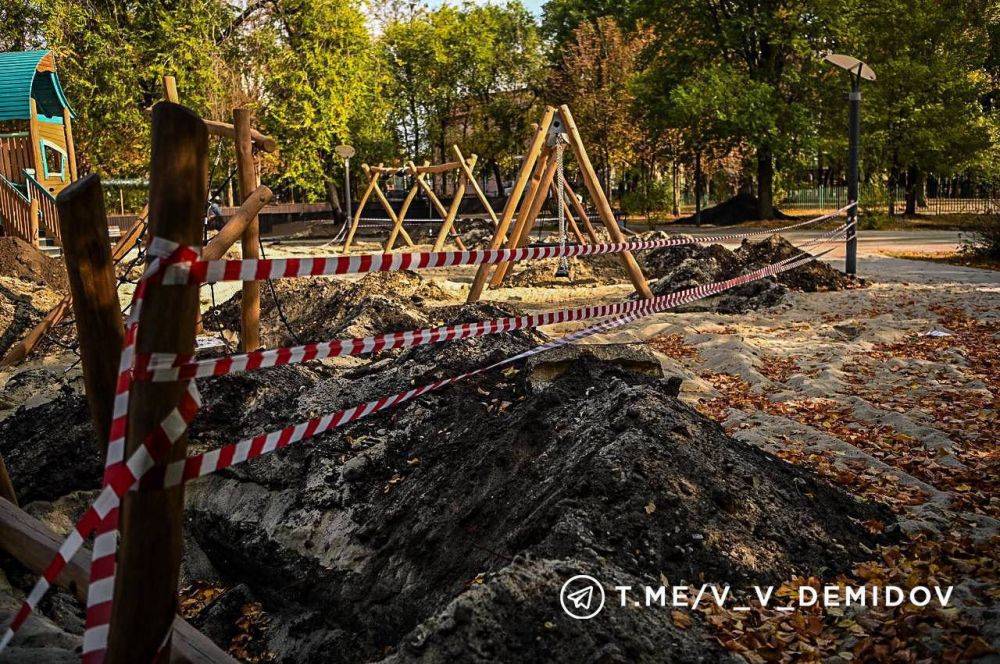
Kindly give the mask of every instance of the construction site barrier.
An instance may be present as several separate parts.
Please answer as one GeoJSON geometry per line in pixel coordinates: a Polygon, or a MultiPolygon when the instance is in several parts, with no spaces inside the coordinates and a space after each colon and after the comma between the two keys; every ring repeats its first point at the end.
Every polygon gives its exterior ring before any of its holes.
{"type": "MultiPolygon", "coordinates": [[[[141,373],[135,348],[141,306],[151,282],[167,284],[167,275],[183,275],[185,279],[169,283],[191,283],[200,272],[193,266],[241,261],[200,261],[196,251],[155,237],[148,248],[152,260],[135,290],[122,351],[102,491],[76,525],[19,610],[0,642],[0,650],[4,649],[65,566],[82,546],[85,538],[95,532],[83,650],[83,662],[102,662],[106,653],[116,567],[118,512],[123,495],[131,489],[173,486],[259,456],[401,404],[454,383],[627,324],[647,316],[789,270],[821,257],[803,253],[735,278],[691,288],[655,298],[608,305],[626,313],[556,339],[490,365],[248,439],[165,465],[161,463],[174,442],[184,433],[201,405],[195,382],[189,379],[182,400],[127,460],[124,456],[129,394],[134,380],[155,379],[155,374],[141,373]]],[[[846,224],[805,244],[825,244],[850,231],[852,224],[846,224]]],[[[304,361],[305,351],[301,356],[288,349],[277,349],[274,361],[304,361]]],[[[409,335],[425,344],[448,340],[447,334],[438,338],[409,335]]],[[[157,358],[182,367],[178,356],[157,358]]],[[[231,363],[224,374],[247,369],[231,363]]],[[[544,314],[531,320],[538,325],[544,324],[544,314]]],[[[590,317],[608,316],[595,313],[603,308],[595,306],[590,317]]],[[[792,227],[805,225],[834,215],[827,215],[792,227]]],[[[769,230],[734,237],[776,232],[769,230]]],[[[481,328],[477,335],[487,334],[487,328],[481,328]]],[[[470,329],[464,337],[475,336],[470,329]]],[[[269,261],[245,261],[260,264],[269,261]]]]}

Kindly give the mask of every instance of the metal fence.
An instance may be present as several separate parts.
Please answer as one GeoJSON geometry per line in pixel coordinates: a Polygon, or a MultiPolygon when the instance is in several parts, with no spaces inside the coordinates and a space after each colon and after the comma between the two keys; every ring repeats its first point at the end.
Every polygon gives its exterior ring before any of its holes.
{"type": "MultiPolygon", "coordinates": [[[[917,212],[921,214],[1000,214],[1000,187],[992,185],[977,185],[973,187],[945,187],[932,181],[917,198],[917,212]]],[[[781,209],[837,209],[847,204],[847,186],[806,188],[790,190],[778,199],[777,206],[781,209]]],[[[863,208],[887,212],[891,200],[897,213],[903,213],[906,203],[905,188],[899,187],[891,191],[883,186],[864,184],[859,189],[859,202],[863,208]]]]}

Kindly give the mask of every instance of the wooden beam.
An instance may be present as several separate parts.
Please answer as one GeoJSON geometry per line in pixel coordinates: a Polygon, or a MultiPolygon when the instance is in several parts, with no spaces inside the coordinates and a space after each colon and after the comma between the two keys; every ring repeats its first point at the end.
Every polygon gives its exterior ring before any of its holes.
{"type": "Polygon", "coordinates": [[[415,169],[417,173],[430,174],[437,174],[449,172],[461,168],[461,163],[457,161],[455,162],[447,162],[443,163],[418,166],[415,169]]]}
{"type": "MultiPolygon", "coordinates": [[[[455,219],[464,196],[466,185],[466,177],[460,177],[454,193],[453,199],[446,216],[439,230],[433,249],[435,251],[442,251],[448,236],[452,231],[455,219]]],[[[472,154],[468,161],[468,165],[469,169],[474,168],[478,155],[472,154]]],[[[465,250],[464,245],[456,233],[456,242],[461,250],[465,250]]]]}
{"type": "Polygon", "coordinates": [[[101,183],[98,174],[92,174],[70,184],[59,193],[56,202],[63,245],[63,255],[69,283],[86,393],[97,438],[98,449],[103,452],[106,448],[112,417],[124,331],[101,183]]]}
{"type": "MultiPolygon", "coordinates": [[[[567,223],[575,237],[578,244],[585,244],[585,240],[579,228],[571,211],[571,206],[564,204],[564,212],[567,223]]],[[[552,194],[558,201],[559,191],[559,186],[557,181],[554,181],[551,187],[552,194]]]]}
{"type": "MultiPolygon", "coordinates": [[[[517,247],[528,221],[529,211],[540,192],[541,181],[552,159],[553,153],[551,147],[546,147],[536,162],[535,172],[531,175],[531,182],[518,210],[516,221],[505,244],[505,248],[511,249],[517,247]]],[[[494,272],[489,281],[491,287],[497,287],[506,272],[507,268],[501,268],[501,263],[494,268],[494,272]]]]}
{"type": "Polygon", "coordinates": [[[478,183],[471,168],[463,156],[461,151],[457,145],[452,145],[453,151],[457,158],[461,169],[467,181],[472,187],[474,192],[484,207],[493,224],[494,228],[498,226],[499,221],[487,198],[478,183]]]}
{"type": "Polygon", "coordinates": [[[64,135],[67,151],[67,158],[70,180],[74,181],[78,179],[77,165],[75,151],[75,146],[72,131],[72,118],[69,109],[64,108],[62,113],[63,121],[64,135]]]}
{"type": "Polygon", "coordinates": [[[377,186],[378,179],[380,178],[380,173],[373,170],[373,167],[363,163],[362,168],[369,180],[368,185],[362,197],[358,203],[353,220],[344,241],[342,253],[349,253],[351,244],[357,231],[363,210],[372,192],[377,186]]]}
{"type": "MultiPolygon", "coordinates": [[[[568,106],[562,105],[559,110],[572,148],[585,183],[602,221],[607,229],[613,243],[620,243],[626,241],[616,221],[603,189],[599,182],[568,106]]],[[[636,291],[644,298],[652,298],[653,294],[639,266],[631,252],[621,252],[619,256],[636,291]]]]}
{"type": "MultiPolygon", "coordinates": [[[[419,190],[419,185],[415,180],[403,202],[385,245],[385,251],[390,252],[393,250],[396,240],[400,233],[404,232],[403,225],[406,215],[419,190]]],[[[416,167],[412,161],[407,163],[407,168],[413,173],[416,167]]],[[[411,238],[408,242],[408,246],[414,246],[411,238]]]]}
{"type": "MultiPolygon", "coordinates": [[[[234,109],[235,143],[238,184],[241,200],[246,202],[259,185],[251,137],[251,128],[252,112],[246,108],[234,109]]],[[[247,281],[242,283],[241,298],[240,350],[245,353],[260,349],[260,283],[255,281],[247,281]]],[[[245,226],[241,239],[242,255],[243,259],[255,259],[260,257],[259,234],[259,218],[255,214],[245,226]]]]}
{"type": "Polygon", "coordinates": [[[595,244],[599,243],[599,239],[596,233],[596,231],[582,202],[576,195],[568,181],[564,182],[567,197],[572,203],[581,221],[584,225],[591,240],[595,244]]]}
{"type": "Polygon", "coordinates": [[[205,246],[202,252],[202,260],[219,260],[243,235],[246,229],[253,219],[257,218],[260,211],[272,198],[272,192],[267,186],[261,185],[249,195],[225,224],[205,246]]]}
{"type": "MultiPolygon", "coordinates": [[[[526,245],[538,215],[547,198],[558,168],[558,161],[553,150],[549,157],[523,222],[519,221],[518,227],[508,243],[509,248],[518,248],[526,245]]],[[[495,288],[500,286],[513,263],[507,262],[498,264],[491,281],[491,286],[495,288]]]]}
{"type": "MultiPolygon", "coordinates": [[[[505,205],[489,248],[498,249],[502,246],[507,237],[507,233],[512,220],[518,207],[518,203],[533,173],[536,161],[544,145],[546,136],[555,111],[553,107],[547,107],[542,119],[536,130],[533,138],[522,162],[518,177],[505,205]]],[[[490,272],[491,267],[484,264],[479,266],[470,289],[467,302],[472,303],[477,302],[480,298],[490,272]]]]}
{"type": "MultiPolygon", "coordinates": [[[[171,648],[171,628],[176,614],[177,586],[183,539],[183,486],[127,493],[121,509],[121,539],[106,662],[113,664],[154,661],[162,646],[167,654],[171,648]]],[[[153,109],[149,207],[150,234],[185,246],[200,247],[203,215],[208,194],[208,137],[204,124],[194,111],[163,101],[153,109]]],[[[195,322],[199,306],[198,285],[165,286],[150,282],[141,311],[136,346],[137,353],[191,354],[194,350],[195,322]]],[[[132,386],[128,420],[125,458],[129,457],[177,405],[187,389],[183,382],[152,383],[139,381],[132,386]]],[[[187,436],[181,435],[161,462],[177,461],[186,457],[187,436]]]]}
{"type": "MultiPolygon", "coordinates": [[[[0,545],[9,554],[34,573],[41,574],[57,553],[63,541],[47,525],[9,502],[0,500],[0,545]]],[[[175,616],[172,659],[193,664],[237,664],[235,660],[204,635],[179,616],[175,616]]],[[[82,547],[67,564],[55,584],[72,592],[81,603],[86,601],[91,553],[88,548],[82,547]]]]}

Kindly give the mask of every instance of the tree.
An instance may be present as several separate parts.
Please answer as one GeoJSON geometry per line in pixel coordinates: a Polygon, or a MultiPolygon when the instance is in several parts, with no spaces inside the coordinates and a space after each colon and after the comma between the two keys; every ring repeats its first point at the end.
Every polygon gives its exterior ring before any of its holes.
{"type": "Polygon", "coordinates": [[[605,174],[605,179],[608,183],[613,165],[625,165],[633,159],[635,143],[639,140],[638,126],[632,113],[635,99],[632,84],[639,71],[641,55],[648,42],[648,33],[644,30],[631,35],[624,33],[615,20],[609,17],[602,17],[593,22],[581,22],[576,29],[572,40],[564,44],[557,67],[554,69],[549,89],[555,103],[566,103],[571,107],[583,139],[597,157],[595,161],[605,174]]]}
{"type": "Polygon", "coordinates": [[[984,112],[984,102],[989,86],[983,54],[989,52],[989,35],[979,19],[986,15],[981,4],[967,0],[908,0],[904,8],[897,0],[875,0],[864,8],[865,21],[859,44],[860,50],[876,72],[878,80],[864,88],[863,117],[863,136],[870,170],[888,170],[890,186],[903,181],[906,189],[906,215],[915,214],[918,196],[928,173],[949,174],[974,167],[990,145],[988,119],[984,112]]]}

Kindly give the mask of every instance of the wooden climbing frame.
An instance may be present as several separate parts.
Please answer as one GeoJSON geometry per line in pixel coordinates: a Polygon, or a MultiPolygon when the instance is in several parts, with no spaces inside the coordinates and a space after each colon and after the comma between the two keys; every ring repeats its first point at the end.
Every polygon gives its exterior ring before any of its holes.
{"type": "MultiPolygon", "coordinates": [[[[559,109],[547,108],[526,151],[518,177],[507,201],[489,248],[498,249],[504,247],[512,249],[525,246],[543,205],[550,192],[558,196],[558,183],[556,176],[559,166],[552,138],[559,135],[575,159],[585,186],[612,243],[624,243],[624,237],[615,219],[607,198],[592,165],[569,108],[563,104],[559,109]]],[[[591,243],[597,243],[599,239],[583,205],[567,182],[563,182],[565,197],[571,204],[564,209],[568,227],[578,242],[584,242],[583,233],[577,223],[578,219],[591,243]]],[[[467,301],[471,303],[479,300],[487,284],[494,288],[501,285],[508,271],[510,263],[499,263],[490,277],[491,266],[483,263],[477,271],[467,301]]],[[[653,297],[648,284],[631,251],[618,254],[637,293],[644,298],[653,297]]]]}
{"type": "Polygon", "coordinates": [[[368,185],[358,204],[352,223],[344,241],[343,253],[349,252],[361,220],[364,207],[370,197],[374,193],[393,224],[384,247],[385,252],[392,251],[398,239],[402,238],[408,247],[415,247],[414,242],[404,227],[406,216],[413,201],[421,191],[426,195],[432,206],[441,217],[442,221],[435,239],[433,251],[441,251],[450,236],[461,251],[467,249],[453,227],[462,201],[468,186],[473,190],[494,226],[499,222],[496,214],[475,178],[473,170],[478,159],[475,153],[466,158],[455,144],[452,149],[456,161],[433,165],[427,162],[419,166],[410,160],[404,167],[369,166],[363,163],[362,168],[368,178],[368,185]],[[379,186],[380,180],[384,175],[410,175],[413,182],[397,213],[379,186]],[[457,171],[457,184],[450,204],[446,207],[426,180],[427,174],[441,174],[457,171]]]}

